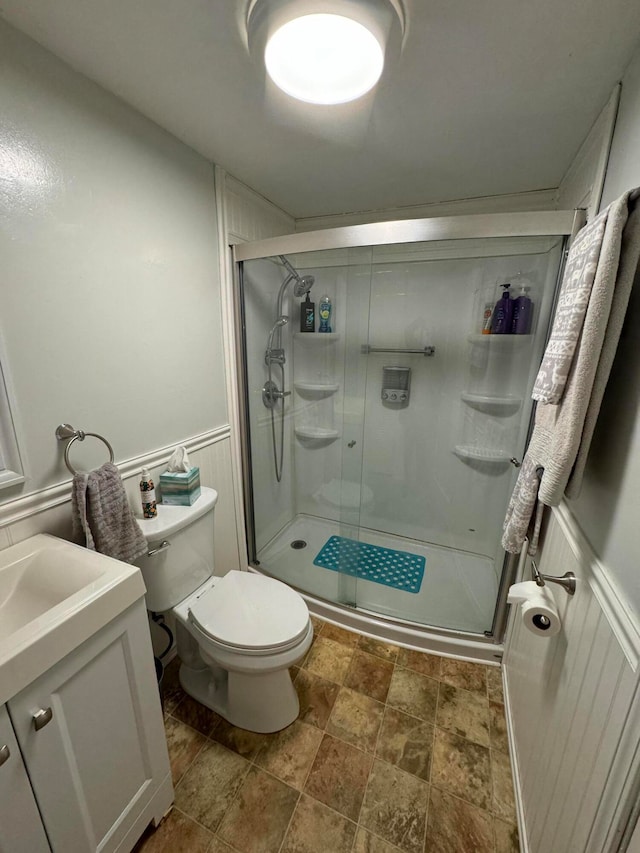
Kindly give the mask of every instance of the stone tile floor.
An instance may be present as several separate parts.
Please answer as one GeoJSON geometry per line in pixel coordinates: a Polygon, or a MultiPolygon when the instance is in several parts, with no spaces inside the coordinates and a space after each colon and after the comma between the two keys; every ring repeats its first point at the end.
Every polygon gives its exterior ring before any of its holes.
{"type": "Polygon", "coordinates": [[[317,634],[304,661],[292,670],[301,705],[300,719],[278,734],[262,735],[240,730],[186,696],[178,684],[176,660],[165,674],[165,724],[175,791],[175,808],[156,831],[148,830],[135,853],[378,853],[513,853],[519,851],[500,673],[497,668],[456,661],[391,646],[313,619],[317,634]]]}

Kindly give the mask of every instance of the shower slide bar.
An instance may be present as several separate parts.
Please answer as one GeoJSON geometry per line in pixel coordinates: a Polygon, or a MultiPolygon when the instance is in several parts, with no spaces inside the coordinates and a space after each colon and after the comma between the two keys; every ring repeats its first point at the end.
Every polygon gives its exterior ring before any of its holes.
{"type": "Polygon", "coordinates": [[[413,354],[419,354],[427,357],[435,355],[435,346],[427,346],[421,349],[409,349],[387,348],[371,346],[367,344],[363,344],[361,347],[361,354],[380,353],[413,354]]]}

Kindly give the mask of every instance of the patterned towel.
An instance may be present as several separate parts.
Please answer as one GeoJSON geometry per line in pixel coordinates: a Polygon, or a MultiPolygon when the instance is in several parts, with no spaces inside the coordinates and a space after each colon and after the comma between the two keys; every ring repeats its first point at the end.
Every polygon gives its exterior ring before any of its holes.
{"type": "MultiPolygon", "coordinates": [[[[541,402],[537,407],[533,432],[505,518],[502,545],[509,552],[520,553],[525,537],[529,536],[529,554],[535,554],[543,507],[559,505],[565,493],[572,498],[579,494],[592,437],[617,347],[633,282],[640,257],[640,191],[627,192],[610,206],[601,220],[605,222],[597,263],[570,368],[557,370],[556,378],[564,387],[559,404],[541,402]]],[[[554,397],[555,381],[550,381],[548,390],[550,398],[554,397]]],[[[584,297],[580,288],[575,291],[578,301],[584,297]]]]}
{"type": "MultiPolygon", "coordinates": [[[[533,389],[532,398],[540,402],[556,404],[560,402],[568,377],[583,326],[599,260],[609,211],[608,207],[590,223],[585,226],[575,238],[568,257],[551,334],[546,349],[533,389]]],[[[611,272],[615,278],[615,269],[611,272]]]]}
{"type": "Polygon", "coordinates": [[[74,477],[72,485],[72,515],[74,538],[85,543],[87,548],[126,562],[131,563],[148,549],[146,540],[136,521],[130,508],[122,480],[116,466],[111,463],[106,463],[96,470],[88,473],[77,473],[74,477]]]}

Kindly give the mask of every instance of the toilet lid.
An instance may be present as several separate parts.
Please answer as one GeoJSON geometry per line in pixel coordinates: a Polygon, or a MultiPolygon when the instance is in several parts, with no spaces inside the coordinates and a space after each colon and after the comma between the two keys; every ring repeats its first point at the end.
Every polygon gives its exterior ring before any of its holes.
{"type": "Polygon", "coordinates": [[[190,608],[189,617],[201,630],[215,641],[241,649],[275,649],[294,644],[308,630],[309,616],[306,604],[300,595],[279,581],[256,574],[233,570],[223,577],[192,604],[190,608]]]}

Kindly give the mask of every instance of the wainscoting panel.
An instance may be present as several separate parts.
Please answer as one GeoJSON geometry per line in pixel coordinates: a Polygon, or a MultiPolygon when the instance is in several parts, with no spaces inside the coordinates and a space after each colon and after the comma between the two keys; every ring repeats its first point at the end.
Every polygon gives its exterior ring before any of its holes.
{"type": "Polygon", "coordinates": [[[616,849],[610,846],[593,846],[598,838],[613,837],[609,827],[620,818],[618,804],[633,756],[621,754],[620,744],[635,696],[638,644],[637,626],[626,613],[620,613],[617,595],[606,570],[594,556],[565,505],[551,514],[538,562],[541,573],[559,575],[570,570],[578,576],[576,596],[569,597],[560,586],[549,585],[564,624],[557,637],[546,639],[529,633],[512,607],[504,659],[506,688],[514,768],[517,776],[523,848],[531,853],[584,853],[616,849]]]}
{"type": "MultiPolygon", "coordinates": [[[[175,443],[186,445],[191,463],[200,467],[202,485],[216,488],[219,496],[215,512],[215,574],[222,575],[231,569],[240,568],[236,523],[229,425],[175,443]]],[[[0,506],[0,548],[17,543],[38,533],[48,533],[67,539],[71,539],[71,479],[0,506]]],[[[131,506],[137,511],[140,499],[139,492],[140,468],[148,467],[157,484],[160,472],[166,469],[166,465],[174,446],[155,450],[134,459],[117,462],[131,506]]]]}
{"type": "Polygon", "coordinates": [[[216,173],[219,187],[223,183],[226,212],[226,228],[231,242],[260,240],[269,237],[295,232],[295,220],[291,216],[238,180],[218,168],[216,173]]]}

